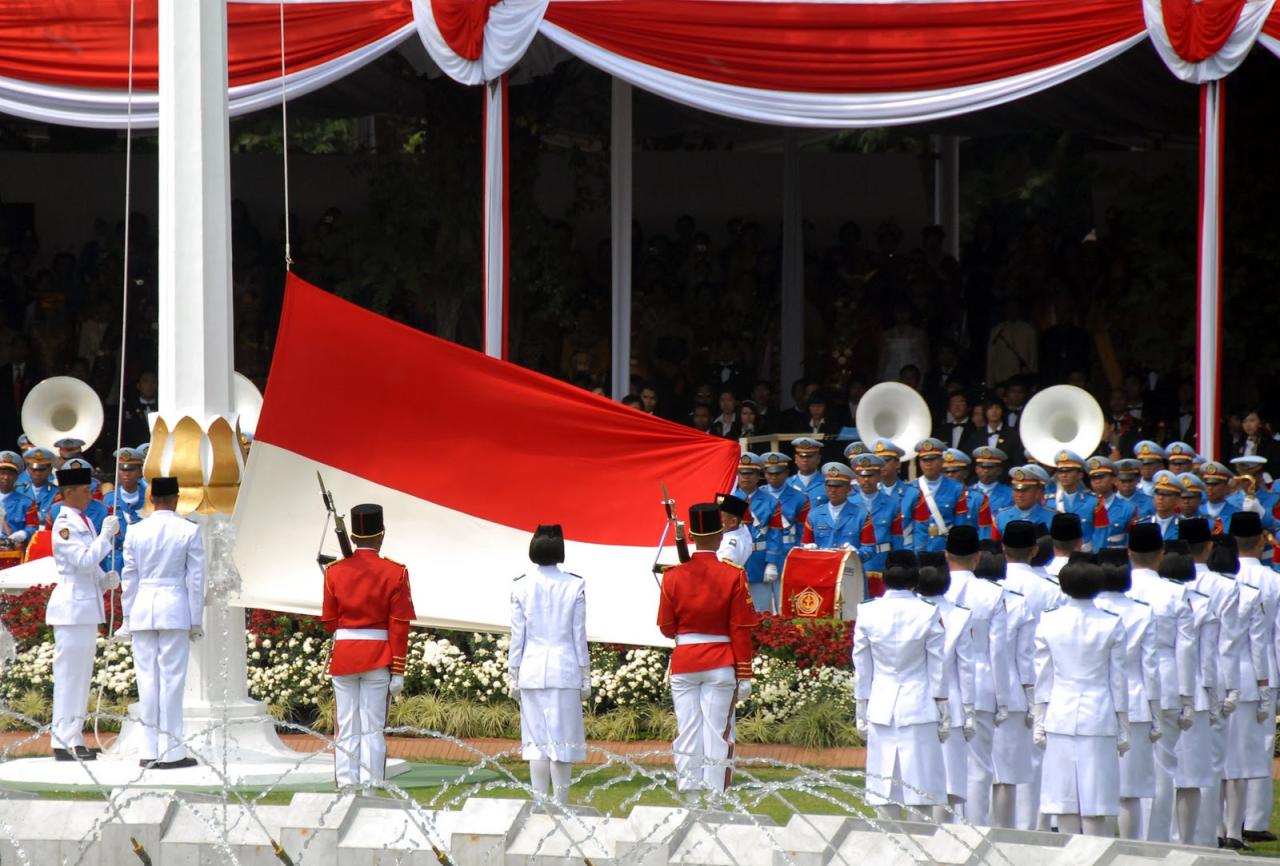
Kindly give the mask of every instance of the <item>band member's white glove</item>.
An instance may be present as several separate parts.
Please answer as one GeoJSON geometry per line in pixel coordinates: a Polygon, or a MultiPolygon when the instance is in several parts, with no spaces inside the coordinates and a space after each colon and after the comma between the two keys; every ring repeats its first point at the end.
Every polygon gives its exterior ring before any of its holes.
{"type": "Polygon", "coordinates": [[[1035,722],[1033,730],[1033,745],[1038,748],[1043,749],[1047,746],[1047,734],[1045,729],[1044,722],[1047,710],[1047,704],[1043,703],[1039,703],[1034,706],[1034,718],[1035,722]]]}
{"type": "Polygon", "coordinates": [[[1000,725],[1009,718],[1008,706],[1003,705],[998,705],[994,717],[994,725],[1000,725]]]}
{"type": "Polygon", "coordinates": [[[1222,706],[1222,714],[1224,718],[1228,717],[1236,710],[1239,700],[1239,689],[1228,689],[1225,696],[1222,706]]]}
{"type": "Polygon", "coordinates": [[[588,666],[580,668],[581,680],[580,694],[583,700],[589,699],[592,691],[591,668],[588,666]]]}
{"type": "Polygon", "coordinates": [[[10,533],[9,537],[14,543],[19,544],[25,543],[28,537],[28,532],[24,529],[19,529],[10,533]]]}
{"type": "Polygon", "coordinates": [[[817,543],[805,543],[801,545],[802,549],[809,550],[814,550],[818,549],[817,543]]]}
{"type": "Polygon", "coordinates": [[[511,698],[516,701],[520,701],[520,695],[518,686],[519,672],[519,668],[511,668],[508,673],[508,693],[511,698]]]}
{"type": "Polygon", "coordinates": [[[776,581],[779,576],[778,567],[774,564],[771,563],[766,565],[763,576],[764,582],[769,583],[776,581]]]}
{"type": "Polygon", "coordinates": [[[1130,750],[1130,730],[1128,716],[1127,712],[1117,712],[1116,715],[1119,728],[1119,733],[1117,739],[1117,752],[1122,756],[1130,750]]]}
{"type": "Polygon", "coordinates": [[[1217,700],[1216,693],[1213,689],[1206,689],[1208,696],[1209,706],[1209,717],[1211,722],[1217,722],[1222,716],[1222,704],[1217,700]]]}
{"type": "Polygon", "coordinates": [[[935,700],[939,714],[938,727],[938,736],[940,743],[946,743],[950,733],[950,720],[949,701],[945,698],[935,700]]]}
{"type": "Polygon", "coordinates": [[[112,538],[119,533],[119,518],[113,514],[104,518],[102,527],[98,537],[99,539],[112,538]]]}
{"type": "Polygon", "coordinates": [[[100,582],[102,592],[108,592],[120,587],[120,578],[119,573],[113,570],[106,572],[100,582]]]}
{"type": "Polygon", "coordinates": [[[1189,696],[1182,696],[1181,701],[1182,705],[1179,714],[1177,723],[1179,728],[1184,731],[1190,729],[1194,724],[1194,710],[1193,699],[1189,696]]]}
{"type": "Polygon", "coordinates": [[[1259,701],[1256,713],[1256,718],[1258,722],[1266,722],[1270,718],[1274,718],[1275,710],[1272,701],[1272,690],[1268,687],[1263,687],[1259,689],[1259,701]]]}
{"type": "Polygon", "coordinates": [[[965,741],[968,742],[972,740],[976,734],[976,723],[973,705],[963,705],[964,719],[962,731],[965,741]]]}
{"type": "Polygon", "coordinates": [[[389,694],[393,697],[400,695],[403,691],[405,686],[405,679],[403,674],[396,674],[391,677],[389,685],[389,694]]]}
{"type": "Polygon", "coordinates": [[[864,700],[859,700],[855,702],[855,727],[859,734],[865,739],[869,731],[869,724],[867,720],[868,705],[868,701],[864,700]]]}
{"type": "Polygon", "coordinates": [[[189,640],[193,642],[201,640],[205,635],[203,628],[199,625],[194,625],[189,628],[189,640]]]}
{"type": "Polygon", "coordinates": [[[752,692],[752,679],[738,679],[737,685],[736,699],[741,702],[748,700],[752,692]]]}

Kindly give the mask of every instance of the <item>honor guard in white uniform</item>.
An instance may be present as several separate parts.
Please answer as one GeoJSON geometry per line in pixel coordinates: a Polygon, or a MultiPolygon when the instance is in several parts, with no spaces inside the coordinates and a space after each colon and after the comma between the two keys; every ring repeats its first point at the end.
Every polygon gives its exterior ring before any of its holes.
{"type": "Polygon", "coordinates": [[[196,765],[195,759],[187,755],[184,743],[182,703],[191,641],[203,638],[204,578],[204,546],[199,526],[176,515],[180,483],[174,477],[156,477],[149,486],[154,513],[132,527],[124,539],[122,582],[122,613],[130,624],[139,700],[139,719],[143,727],[140,763],[144,768],[175,769],[196,765]]]}
{"type": "Polygon", "coordinates": [[[1182,586],[1162,579],[1156,572],[1163,554],[1164,543],[1160,529],[1155,523],[1138,523],[1131,529],[1129,541],[1132,585],[1129,596],[1147,604],[1151,612],[1161,679],[1160,690],[1161,711],[1156,721],[1162,734],[1155,748],[1156,768],[1155,791],[1150,810],[1147,837],[1150,841],[1169,841],[1174,809],[1174,776],[1177,761],[1176,748],[1180,734],[1194,723],[1194,690],[1198,655],[1192,610],[1182,586]]]}
{"type": "Polygon", "coordinates": [[[1052,517],[1049,528],[1049,534],[1053,544],[1053,558],[1046,567],[1047,574],[1056,577],[1069,560],[1073,553],[1082,549],[1083,537],[1083,525],[1078,515],[1071,513],[1057,513],[1052,517]]]}
{"type": "Polygon", "coordinates": [[[63,502],[53,529],[52,547],[59,578],[46,607],[46,623],[53,628],[55,644],[53,667],[54,694],[51,736],[54,757],[58,760],[94,760],[96,752],[85,747],[83,738],[99,625],[105,622],[103,593],[119,586],[119,578],[105,573],[99,564],[111,549],[118,530],[118,520],[113,515],[105,518],[101,530],[96,532],[84,512],[91,498],[91,472],[86,469],[58,470],[57,478],[63,502]]]}
{"type": "Polygon", "coordinates": [[[934,808],[947,803],[947,778],[941,745],[949,738],[951,720],[944,669],[945,628],[937,607],[912,593],[919,577],[914,555],[907,551],[892,551],[884,575],[885,595],[859,605],[853,635],[853,663],[855,674],[856,723],[867,742],[866,775],[866,799],[882,818],[899,819],[902,807],[927,817],[934,808]]]}
{"type": "Polygon", "coordinates": [[[943,665],[950,716],[949,721],[950,733],[943,747],[948,807],[934,807],[934,820],[940,823],[952,822],[953,815],[958,814],[967,794],[968,741],[975,735],[974,702],[974,646],[969,610],[946,600],[945,594],[950,585],[950,574],[945,564],[945,559],[937,554],[925,554],[929,557],[938,556],[937,564],[921,564],[916,593],[937,607],[944,629],[943,665]]]}
{"type": "MultiPolygon", "coordinates": [[[[1268,650],[1268,689],[1260,698],[1258,713],[1266,716],[1263,751],[1268,757],[1274,753],[1275,739],[1275,689],[1280,671],[1280,660],[1277,656],[1276,640],[1279,635],[1276,616],[1280,607],[1280,576],[1261,562],[1260,558],[1268,545],[1259,514],[1240,512],[1230,518],[1230,531],[1237,543],[1240,569],[1237,579],[1241,586],[1247,585],[1257,591],[1257,603],[1263,612],[1264,639],[1268,650]]],[[[1272,836],[1269,830],[1272,810],[1272,775],[1269,771],[1259,776],[1250,776],[1247,787],[1248,791],[1244,817],[1243,841],[1268,841],[1272,836]]],[[[1227,826],[1229,837],[1236,828],[1227,826]]]]}
{"type": "Polygon", "coordinates": [[[676,643],[670,663],[672,697],[677,723],[674,756],[678,790],[697,796],[703,792],[722,794],[731,778],[733,751],[733,716],[737,700],[745,700],[751,692],[753,647],[751,633],[758,621],[742,570],[716,558],[722,532],[719,506],[709,503],[691,506],[688,529],[697,549],[689,560],[664,572],[657,621],[659,629],[676,643]]]}
{"type": "MultiPolygon", "coordinates": [[[[1042,613],[1066,602],[1057,581],[1042,568],[1031,566],[1038,549],[1037,527],[1028,520],[1011,520],[1006,525],[1002,540],[1006,563],[1004,586],[1006,590],[1021,594],[1025,610],[1037,623],[1042,613]]],[[[1030,748],[1031,780],[1028,784],[1018,786],[1016,792],[1016,813],[1015,826],[1022,829],[1049,829],[1046,821],[1039,818],[1039,799],[1041,768],[1043,752],[1038,749],[1030,748]]],[[[1034,709],[1034,693],[1024,693],[1027,706],[1034,709]]],[[[1032,667],[1034,662],[1032,647],[1032,667]]]]}
{"type": "Polygon", "coordinates": [[[1069,563],[1060,574],[1061,589],[1069,598],[1065,605],[1042,614],[1035,636],[1036,698],[1034,743],[1044,749],[1040,812],[1056,816],[1060,832],[1102,835],[1110,832],[1108,817],[1119,815],[1120,756],[1129,749],[1128,698],[1125,669],[1125,632],[1119,616],[1096,606],[1093,599],[1101,587],[1101,569],[1096,564],[1082,561],[1069,563]]]}
{"type": "Polygon", "coordinates": [[[745,570],[748,562],[754,552],[754,541],[751,531],[743,522],[749,508],[747,501],[731,494],[719,494],[716,499],[721,512],[721,518],[724,529],[717,555],[720,559],[745,570]]]}
{"type": "Polygon", "coordinates": [[[321,623],[335,637],[329,667],[335,698],[335,783],[340,787],[377,785],[385,778],[386,746],[384,732],[389,701],[403,690],[409,626],[415,615],[407,567],[379,555],[385,535],[383,509],[377,504],[359,504],[350,509],[350,536],[356,548],[351,556],[332,563],[325,570],[321,623]]]}
{"type": "MultiPolygon", "coordinates": [[[[1176,833],[1176,840],[1186,844],[1205,844],[1195,838],[1202,789],[1216,785],[1212,762],[1211,722],[1216,725],[1221,717],[1221,705],[1218,693],[1218,621],[1212,609],[1210,597],[1191,586],[1196,574],[1193,560],[1185,554],[1167,551],[1157,570],[1161,577],[1184,586],[1186,603],[1191,608],[1197,648],[1193,695],[1194,722],[1181,733],[1175,751],[1176,758],[1174,776],[1175,800],[1175,818],[1170,833],[1176,833]]],[[[1179,533],[1186,529],[1188,521],[1180,521],[1179,533]]]]}
{"type": "Polygon", "coordinates": [[[1009,694],[1006,615],[1002,588],[975,577],[973,573],[979,557],[979,543],[976,526],[957,526],[947,536],[946,559],[952,583],[945,596],[950,602],[969,608],[974,641],[975,671],[975,734],[969,742],[968,789],[965,806],[965,818],[970,823],[989,826],[994,767],[992,750],[995,726],[1008,720],[1009,694]]]}
{"type": "Polygon", "coordinates": [[[1154,743],[1161,737],[1161,729],[1152,722],[1160,713],[1160,682],[1154,630],[1149,605],[1127,595],[1132,585],[1127,551],[1109,548],[1099,552],[1103,591],[1094,599],[1097,607],[1118,615],[1125,633],[1125,667],[1131,747],[1120,759],[1119,804],[1119,836],[1129,839],[1144,839],[1142,799],[1152,799],[1155,789],[1154,743]]]}
{"type": "Polygon", "coordinates": [[[555,803],[567,805],[573,763],[587,758],[582,702],[590,694],[591,676],[586,629],[585,579],[558,568],[565,556],[563,532],[559,525],[539,525],[530,542],[529,556],[536,568],[514,580],[511,595],[511,637],[508,665],[512,696],[520,702],[522,755],[529,762],[531,786],[539,799],[550,789],[555,803]]]}
{"type": "Polygon", "coordinates": [[[1266,613],[1258,588],[1247,580],[1236,547],[1240,540],[1233,534],[1239,532],[1250,545],[1262,525],[1250,511],[1234,514],[1230,526],[1233,535],[1216,545],[1210,556],[1210,566],[1215,572],[1235,581],[1238,593],[1237,616],[1244,631],[1243,645],[1238,655],[1240,692],[1238,707],[1228,718],[1223,780],[1224,794],[1224,825],[1222,829],[1225,847],[1241,851],[1247,848],[1243,836],[1249,781],[1271,774],[1272,754],[1265,749],[1268,730],[1274,730],[1273,690],[1270,685],[1271,648],[1268,633],[1271,617],[1266,613]]]}

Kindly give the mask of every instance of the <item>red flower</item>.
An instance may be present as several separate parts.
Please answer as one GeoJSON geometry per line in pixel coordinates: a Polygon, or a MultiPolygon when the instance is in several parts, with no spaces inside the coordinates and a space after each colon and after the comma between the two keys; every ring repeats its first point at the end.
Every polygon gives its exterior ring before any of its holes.
{"type": "Polygon", "coordinates": [[[793,662],[801,668],[832,666],[847,669],[851,667],[851,650],[852,634],[851,623],[841,620],[791,620],[765,614],[753,634],[756,650],[765,655],[793,662]]]}

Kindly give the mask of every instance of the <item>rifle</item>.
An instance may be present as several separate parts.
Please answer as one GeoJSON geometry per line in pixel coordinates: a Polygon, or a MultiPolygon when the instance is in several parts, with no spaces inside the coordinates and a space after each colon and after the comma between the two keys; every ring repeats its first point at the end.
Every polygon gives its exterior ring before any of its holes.
{"type": "Polygon", "coordinates": [[[670,497],[664,481],[662,485],[663,499],[662,503],[665,508],[668,521],[675,524],[675,539],[679,561],[683,563],[688,562],[690,558],[685,531],[685,524],[678,519],[675,508],[675,501],[670,497]]]}
{"type": "MultiPolygon", "coordinates": [[[[317,470],[317,477],[320,486],[323,502],[328,514],[333,519],[335,532],[343,558],[349,558],[353,552],[344,519],[340,513],[336,510],[331,492],[327,488],[320,474],[317,470]]],[[[322,567],[334,561],[337,558],[318,554],[317,559],[322,567]]]]}

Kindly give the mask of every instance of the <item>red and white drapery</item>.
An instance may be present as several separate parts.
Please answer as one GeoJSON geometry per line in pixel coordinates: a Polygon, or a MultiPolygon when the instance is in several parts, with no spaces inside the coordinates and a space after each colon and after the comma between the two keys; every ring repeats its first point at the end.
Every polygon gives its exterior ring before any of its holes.
{"type": "MultiPolygon", "coordinates": [[[[228,0],[230,111],[242,113],[308,92],[370,61],[416,31],[439,68],[462,83],[486,85],[486,308],[495,322],[486,327],[486,351],[505,356],[506,265],[505,78],[539,32],[568,52],[632,85],[701,109],[759,122],[808,127],[853,127],[913,123],[980,110],[1038,92],[1094,68],[1148,37],[1175,77],[1203,87],[1200,288],[1201,451],[1215,453],[1218,254],[1221,189],[1222,81],[1258,42],[1280,56],[1280,23],[1271,0],[805,0],[285,0],[287,75],[281,87],[280,0],[228,0]]],[[[8,0],[0,6],[0,111],[35,119],[84,126],[121,126],[125,124],[130,0],[8,0]]],[[[136,0],[134,124],[155,125],[156,0],[136,0]]]]}

